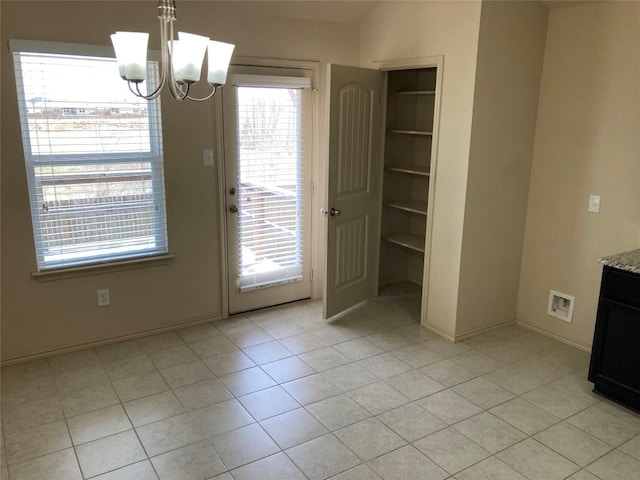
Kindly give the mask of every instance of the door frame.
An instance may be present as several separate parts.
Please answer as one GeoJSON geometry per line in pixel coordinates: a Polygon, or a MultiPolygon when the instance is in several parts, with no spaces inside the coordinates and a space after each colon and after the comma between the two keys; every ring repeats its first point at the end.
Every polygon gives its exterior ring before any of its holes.
{"type": "MultiPolygon", "coordinates": [[[[427,215],[422,291],[420,319],[423,326],[427,326],[427,318],[430,274],[431,264],[431,249],[433,233],[433,223],[435,207],[435,197],[438,156],[439,133],[444,59],[444,55],[432,56],[373,62],[375,66],[384,72],[400,70],[406,70],[426,68],[436,68],[436,89],[434,97],[434,111],[432,137],[427,215]]],[[[382,110],[382,118],[386,118],[386,102],[388,78],[385,73],[382,90],[385,101],[382,110]]],[[[384,124],[382,127],[384,132],[384,124]]]]}
{"type": "MultiPolygon", "coordinates": [[[[320,269],[319,248],[321,244],[317,239],[315,233],[320,231],[321,225],[320,210],[319,206],[321,201],[317,197],[319,175],[318,170],[319,125],[318,96],[320,89],[320,62],[276,59],[253,57],[233,57],[230,66],[266,67],[277,68],[303,69],[312,71],[311,85],[312,95],[311,109],[312,122],[311,159],[311,190],[310,194],[311,204],[311,250],[310,254],[311,264],[311,298],[315,299],[320,296],[321,284],[318,273],[320,269]]],[[[220,285],[222,318],[229,318],[229,296],[228,278],[229,272],[227,250],[227,227],[224,213],[227,207],[225,159],[223,111],[221,95],[214,97],[214,135],[215,143],[214,150],[217,161],[218,203],[218,219],[220,235],[220,262],[221,270],[220,285]]]]}

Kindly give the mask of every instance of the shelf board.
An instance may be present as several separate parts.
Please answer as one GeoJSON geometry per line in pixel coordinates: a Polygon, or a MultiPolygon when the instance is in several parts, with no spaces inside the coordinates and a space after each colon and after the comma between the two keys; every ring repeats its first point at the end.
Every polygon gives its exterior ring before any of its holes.
{"type": "Polygon", "coordinates": [[[425,166],[411,165],[405,165],[403,166],[390,166],[386,167],[387,170],[397,172],[423,176],[430,176],[429,167],[425,166]]]}
{"type": "Polygon", "coordinates": [[[416,200],[395,200],[384,203],[385,205],[392,208],[410,212],[413,213],[426,216],[427,214],[427,202],[424,202],[416,200]]]}
{"type": "Polygon", "coordinates": [[[424,253],[425,237],[420,235],[413,234],[407,233],[398,234],[383,236],[382,239],[389,242],[409,249],[415,251],[419,252],[424,253]]]}
{"type": "Polygon", "coordinates": [[[414,90],[412,91],[397,91],[396,94],[399,95],[433,95],[435,94],[435,90],[414,90]]]}
{"type": "Polygon", "coordinates": [[[432,132],[427,131],[409,130],[394,129],[389,131],[391,132],[391,133],[404,135],[419,136],[432,136],[432,132]]]}

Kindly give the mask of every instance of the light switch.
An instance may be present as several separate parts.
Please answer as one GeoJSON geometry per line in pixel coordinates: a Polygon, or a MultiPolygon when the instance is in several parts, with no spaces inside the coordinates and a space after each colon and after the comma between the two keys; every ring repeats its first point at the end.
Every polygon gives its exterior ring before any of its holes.
{"type": "Polygon", "coordinates": [[[203,165],[206,166],[214,166],[214,153],[212,149],[206,149],[204,150],[203,151],[203,165]]]}
{"type": "Polygon", "coordinates": [[[600,212],[601,200],[601,196],[599,195],[595,195],[591,194],[589,200],[589,206],[588,211],[594,213],[598,213],[600,212]]]}

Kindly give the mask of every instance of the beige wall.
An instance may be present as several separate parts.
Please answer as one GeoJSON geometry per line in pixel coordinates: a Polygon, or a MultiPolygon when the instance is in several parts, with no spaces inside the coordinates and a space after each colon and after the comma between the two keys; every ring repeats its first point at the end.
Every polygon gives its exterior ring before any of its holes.
{"type": "Polygon", "coordinates": [[[481,2],[432,1],[426,2],[381,2],[361,26],[361,66],[372,66],[373,61],[444,55],[444,64],[438,159],[428,300],[427,323],[448,335],[454,335],[457,311],[459,277],[470,139],[481,2]]]}
{"type": "MultiPolygon", "coordinates": [[[[36,267],[12,61],[7,45],[8,38],[14,38],[108,45],[108,35],[116,30],[151,31],[151,48],[159,48],[155,2],[30,2],[3,1],[1,5],[2,115],[1,119],[2,263],[2,360],[99,341],[200,319],[220,317],[222,311],[219,230],[219,212],[216,169],[202,166],[201,149],[214,147],[213,104],[178,103],[162,97],[166,188],[170,251],[177,256],[169,265],[41,283],[30,277],[36,267]],[[96,304],[97,288],[110,288],[111,306],[98,308],[96,304]]],[[[178,16],[178,28],[238,44],[235,55],[319,61],[336,63],[358,64],[359,37],[357,27],[320,22],[287,20],[254,15],[241,3],[196,2],[180,1],[178,16]]]]}
{"type": "Polygon", "coordinates": [[[548,15],[548,9],[540,2],[502,2],[489,1],[482,4],[468,173],[461,260],[456,335],[460,336],[515,319],[528,191],[548,15]]]}
{"type": "Polygon", "coordinates": [[[519,321],[585,347],[591,346],[597,305],[601,268],[597,262],[600,257],[638,247],[640,238],[640,160],[639,156],[640,96],[640,2],[595,2],[551,10],[545,53],[526,225],[517,314],[519,321]],[[576,296],[573,324],[568,324],[545,314],[550,288],[576,296]],[[590,193],[602,194],[601,214],[586,212],[590,193]]]}
{"type": "MultiPolygon", "coordinates": [[[[595,2],[551,10],[544,48],[545,9],[540,4],[436,1],[424,2],[380,2],[361,27],[268,17],[252,13],[251,5],[240,2],[183,2],[179,2],[179,28],[237,43],[236,55],[320,61],[327,62],[372,66],[374,61],[445,55],[427,321],[452,337],[513,318],[517,293],[517,320],[587,348],[591,344],[601,269],[596,260],[602,256],[638,247],[640,236],[640,57],[640,2],[595,2]],[[569,325],[546,315],[549,288],[576,295],[574,322],[569,325]],[[602,212],[597,215],[586,212],[589,193],[602,194],[602,212]],[[544,57],[539,102],[537,86],[543,47],[544,57]],[[533,166],[529,169],[533,132],[533,166]]],[[[10,359],[218,316],[222,313],[219,232],[219,212],[216,169],[201,166],[201,149],[214,147],[213,104],[180,104],[163,98],[166,185],[170,248],[177,258],[168,265],[41,283],[31,278],[35,261],[11,55],[6,48],[8,37],[108,45],[108,35],[116,30],[147,30],[158,48],[155,2],[1,2],[1,136],[2,360],[10,359]],[[97,288],[111,289],[112,306],[98,309],[95,294],[97,288]]],[[[321,138],[324,114],[322,98],[318,100],[321,138]]],[[[316,180],[322,167],[315,164],[316,180]]]]}

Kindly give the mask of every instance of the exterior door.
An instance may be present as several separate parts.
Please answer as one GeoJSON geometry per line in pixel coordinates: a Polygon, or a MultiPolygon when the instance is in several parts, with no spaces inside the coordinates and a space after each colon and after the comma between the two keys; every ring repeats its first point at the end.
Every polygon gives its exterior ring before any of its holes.
{"type": "Polygon", "coordinates": [[[223,90],[224,141],[225,145],[225,184],[229,313],[236,313],[311,297],[310,271],[311,141],[311,74],[309,70],[254,67],[236,67],[230,70],[230,80],[223,90]]]}
{"type": "Polygon", "coordinates": [[[375,70],[329,64],[328,76],[329,82],[329,156],[327,168],[327,203],[323,212],[327,218],[326,261],[324,296],[324,317],[328,318],[377,294],[381,196],[380,187],[381,154],[379,137],[380,95],[382,74],[375,70]]]}

